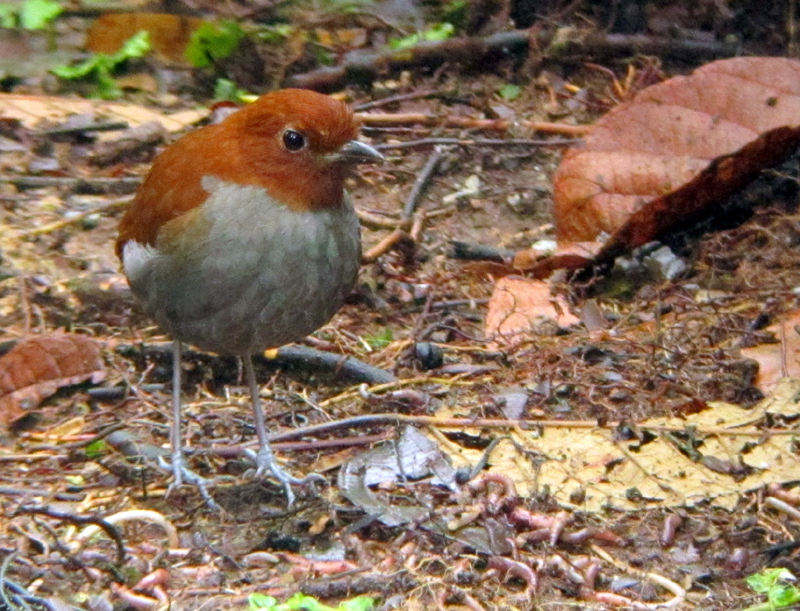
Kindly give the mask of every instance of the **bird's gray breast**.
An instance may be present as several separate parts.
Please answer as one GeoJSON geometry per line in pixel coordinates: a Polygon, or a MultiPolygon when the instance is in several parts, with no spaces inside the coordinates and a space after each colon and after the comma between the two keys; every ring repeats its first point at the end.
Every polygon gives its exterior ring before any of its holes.
{"type": "Polygon", "coordinates": [[[341,306],[355,282],[360,258],[360,238],[358,220],[349,201],[333,209],[296,212],[273,200],[262,188],[232,184],[206,177],[202,184],[210,194],[203,206],[203,212],[209,222],[206,234],[190,246],[190,251],[179,258],[156,253],[151,261],[144,302],[161,326],[178,339],[218,353],[247,354],[299,340],[326,323],[341,306]]]}

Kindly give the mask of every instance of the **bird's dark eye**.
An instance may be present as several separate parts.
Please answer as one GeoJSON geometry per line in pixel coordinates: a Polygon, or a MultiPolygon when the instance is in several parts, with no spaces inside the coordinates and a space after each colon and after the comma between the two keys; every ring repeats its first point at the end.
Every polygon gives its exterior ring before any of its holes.
{"type": "Polygon", "coordinates": [[[292,129],[287,129],[283,134],[282,141],[283,139],[283,144],[287,151],[291,152],[295,152],[300,150],[306,146],[306,137],[301,133],[292,129]]]}

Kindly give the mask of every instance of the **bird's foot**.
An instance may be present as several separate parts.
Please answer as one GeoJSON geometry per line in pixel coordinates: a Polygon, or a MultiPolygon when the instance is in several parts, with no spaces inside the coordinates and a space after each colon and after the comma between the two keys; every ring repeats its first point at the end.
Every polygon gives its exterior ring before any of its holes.
{"type": "Polygon", "coordinates": [[[322,475],[315,473],[311,473],[302,478],[296,478],[279,466],[275,459],[274,455],[269,447],[262,448],[257,453],[251,449],[246,450],[247,456],[253,460],[256,466],[254,477],[258,478],[270,472],[283,486],[287,497],[287,503],[290,508],[295,500],[295,495],[292,489],[292,485],[303,485],[314,482],[326,483],[328,481],[322,475]]]}
{"type": "Polygon", "coordinates": [[[158,457],[158,465],[164,471],[172,473],[173,477],[173,481],[168,487],[166,494],[166,498],[175,490],[184,484],[190,485],[196,487],[205,501],[207,507],[214,511],[221,511],[220,506],[215,502],[208,489],[209,485],[214,481],[203,477],[191,470],[188,466],[183,455],[173,455],[171,464],[162,457],[158,457]]]}

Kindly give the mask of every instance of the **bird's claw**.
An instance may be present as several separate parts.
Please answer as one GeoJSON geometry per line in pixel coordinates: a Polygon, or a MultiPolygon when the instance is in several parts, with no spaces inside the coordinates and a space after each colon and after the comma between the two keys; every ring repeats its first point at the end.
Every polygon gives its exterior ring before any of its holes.
{"type": "Polygon", "coordinates": [[[295,477],[280,467],[275,459],[273,454],[269,448],[262,448],[258,453],[248,448],[245,452],[248,457],[255,463],[256,467],[254,477],[259,478],[268,473],[272,474],[283,486],[287,497],[287,506],[292,507],[296,498],[292,488],[293,485],[299,486],[308,484],[314,482],[326,483],[327,481],[322,475],[315,473],[311,473],[302,478],[295,477]]]}
{"type": "Polygon", "coordinates": [[[173,480],[167,488],[166,497],[168,497],[171,493],[184,484],[190,485],[196,487],[205,501],[207,507],[214,511],[221,511],[220,507],[213,498],[208,489],[209,485],[214,481],[203,477],[191,470],[188,466],[183,456],[177,456],[173,455],[172,462],[168,463],[163,456],[158,456],[158,464],[161,469],[173,475],[173,480]]]}

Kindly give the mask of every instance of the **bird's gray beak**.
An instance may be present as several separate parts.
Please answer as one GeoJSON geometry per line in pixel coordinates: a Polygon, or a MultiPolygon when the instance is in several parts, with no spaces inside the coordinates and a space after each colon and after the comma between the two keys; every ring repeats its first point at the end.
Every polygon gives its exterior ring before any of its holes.
{"type": "Polygon", "coordinates": [[[374,163],[384,161],[384,156],[374,148],[364,143],[357,140],[351,140],[344,145],[336,152],[326,156],[326,160],[330,163],[361,164],[359,163],[374,163]]]}

